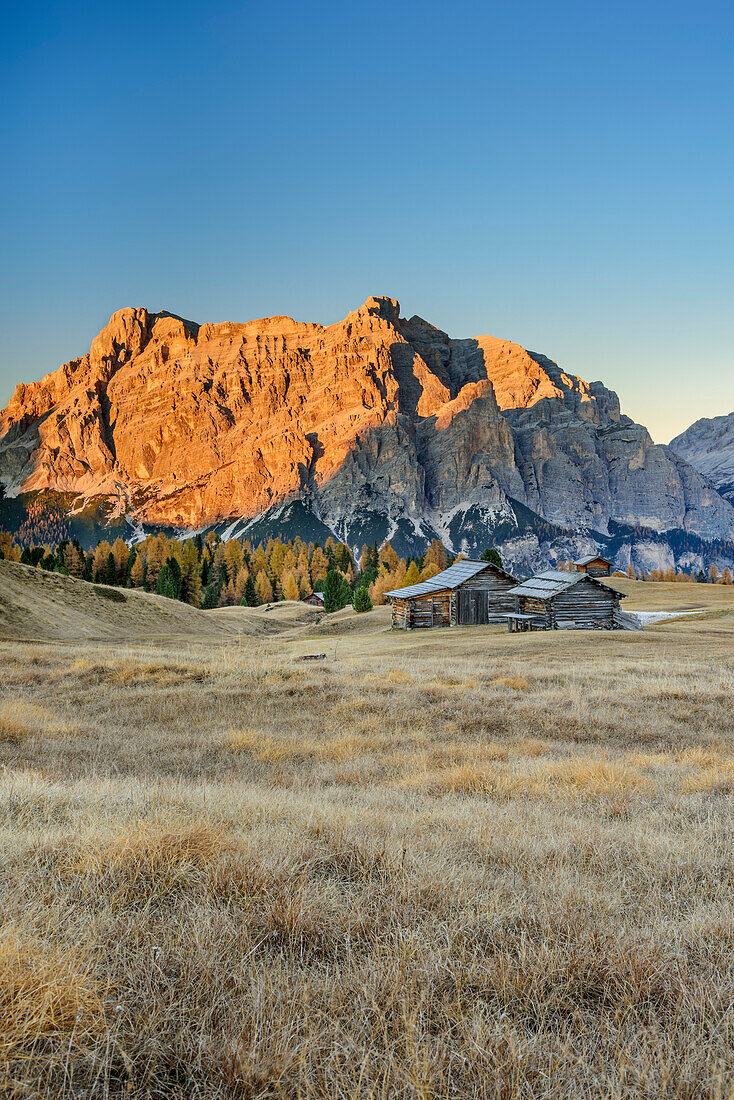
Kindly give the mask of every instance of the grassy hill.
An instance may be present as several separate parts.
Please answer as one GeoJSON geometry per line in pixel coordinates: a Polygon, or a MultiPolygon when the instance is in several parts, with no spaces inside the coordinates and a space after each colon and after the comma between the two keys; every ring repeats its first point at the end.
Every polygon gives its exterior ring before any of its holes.
{"type": "Polygon", "coordinates": [[[19,564],[0,560],[0,639],[17,640],[81,641],[86,640],[114,641],[180,637],[189,639],[220,638],[242,635],[255,638],[275,634],[297,633],[319,619],[321,614],[303,603],[288,601],[257,608],[236,607],[202,611],[183,603],[135,589],[126,589],[97,584],[19,564]]]}
{"type": "Polygon", "coordinates": [[[100,639],[121,640],[177,635],[200,637],[222,637],[229,632],[225,625],[203,612],[184,604],[138,590],[122,589],[93,584],[74,578],[7,561],[0,561],[0,638],[19,640],[48,640],[71,641],[100,639]]]}

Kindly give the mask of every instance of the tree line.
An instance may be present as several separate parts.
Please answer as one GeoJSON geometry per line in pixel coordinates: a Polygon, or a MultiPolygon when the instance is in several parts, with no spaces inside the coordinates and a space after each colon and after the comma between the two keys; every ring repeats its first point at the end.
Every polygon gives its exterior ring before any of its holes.
{"type": "MultiPolygon", "coordinates": [[[[350,603],[360,612],[385,603],[387,591],[430,579],[456,559],[435,538],[423,554],[401,559],[389,542],[363,546],[358,562],[346,544],[329,537],[323,546],[297,538],[285,541],[278,537],[253,545],[247,540],[231,539],[224,541],[214,532],[183,540],[154,534],[131,546],[119,537],[111,544],[103,539],[87,553],[76,539],[64,538],[54,545],[20,547],[9,533],[0,532],[0,557],[100,584],[141,589],[206,609],[235,605],[256,606],[280,600],[302,600],[315,591],[322,591],[326,611],[338,610],[350,603]]],[[[494,549],[490,549],[482,556],[501,565],[500,557],[494,549]]]]}

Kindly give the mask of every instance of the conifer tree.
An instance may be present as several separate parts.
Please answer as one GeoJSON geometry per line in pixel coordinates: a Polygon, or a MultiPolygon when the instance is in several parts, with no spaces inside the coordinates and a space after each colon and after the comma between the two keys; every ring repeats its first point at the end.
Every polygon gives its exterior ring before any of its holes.
{"type": "Polygon", "coordinates": [[[224,545],[224,563],[228,581],[233,581],[236,577],[239,570],[243,568],[244,562],[243,552],[241,543],[235,538],[227,541],[224,545]]]}
{"type": "Polygon", "coordinates": [[[178,599],[181,591],[181,570],[175,558],[169,557],[163,564],[158,575],[156,586],[156,593],[171,599],[178,599]]]}
{"type": "Polygon", "coordinates": [[[218,606],[222,607],[227,606],[233,606],[235,603],[235,585],[233,579],[225,584],[221,590],[218,602],[218,606]]]}
{"type": "Polygon", "coordinates": [[[116,584],[123,585],[126,581],[128,562],[130,555],[130,551],[124,540],[119,536],[115,541],[112,547],[112,551],[114,558],[116,577],[116,584]]]}
{"type": "Polygon", "coordinates": [[[174,597],[176,600],[181,598],[182,577],[181,568],[178,559],[173,555],[166,560],[173,577],[174,597]]]}
{"type": "Polygon", "coordinates": [[[247,578],[249,575],[248,571],[244,565],[238,570],[238,572],[234,582],[234,604],[240,604],[243,596],[247,578]]]}
{"type": "Polygon", "coordinates": [[[351,553],[348,547],[345,543],[341,542],[337,545],[334,557],[336,566],[345,574],[352,570],[353,563],[351,553]]]}
{"type": "Polygon", "coordinates": [[[134,564],[137,558],[137,547],[132,546],[128,557],[123,584],[127,587],[131,587],[131,576],[134,564]]]}
{"type": "Polygon", "coordinates": [[[410,586],[418,583],[420,579],[420,573],[415,561],[411,561],[406,572],[404,582],[404,586],[410,586]]]}
{"type": "Polygon", "coordinates": [[[441,572],[446,568],[447,562],[447,556],[446,551],[442,543],[437,539],[433,539],[425,553],[423,566],[424,568],[430,564],[435,564],[437,567],[437,572],[441,572]]]}
{"type": "Polygon", "coordinates": [[[180,596],[181,600],[193,606],[198,607],[201,601],[201,590],[202,586],[197,547],[195,541],[187,540],[184,544],[181,557],[181,591],[180,596]]]}
{"type": "Polygon", "coordinates": [[[164,535],[158,537],[153,536],[145,540],[146,550],[146,586],[149,591],[157,591],[157,582],[160,571],[167,555],[167,541],[164,535]]]}
{"type": "Polygon", "coordinates": [[[497,550],[493,547],[488,547],[483,552],[480,558],[481,561],[487,562],[492,564],[499,568],[502,568],[502,563],[501,558],[497,550]]]}
{"type": "Polygon", "coordinates": [[[206,610],[217,608],[219,597],[219,593],[216,584],[210,583],[205,589],[201,607],[206,610]]]}
{"type": "MultiPolygon", "coordinates": [[[[93,565],[93,580],[97,583],[106,583],[108,556],[112,549],[110,545],[106,540],[102,540],[97,545],[94,552],[93,565]]],[[[57,548],[57,557],[59,552],[57,548]]]]}
{"type": "Polygon", "coordinates": [[[356,612],[361,613],[371,610],[373,605],[367,588],[362,585],[356,589],[353,599],[353,607],[356,612]]]}
{"type": "Polygon", "coordinates": [[[284,600],[298,601],[300,597],[299,587],[293,570],[283,573],[282,582],[282,590],[284,600]]]}
{"type": "Polygon", "coordinates": [[[107,558],[104,581],[107,585],[115,585],[117,581],[115,559],[112,551],[110,551],[107,558]]]}
{"type": "Polygon", "coordinates": [[[398,562],[398,557],[396,552],[390,543],[386,541],[379,550],[379,563],[387,567],[389,572],[393,572],[397,566],[398,562]]]}
{"type": "Polygon", "coordinates": [[[256,576],[262,570],[267,570],[268,563],[268,559],[261,542],[255,549],[251,556],[251,562],[250,571],[256,576]]]}
{"type": "Polygon", "coordinates": [[[435,576],[441,571],[434,562],[428,562],[421,571],[419,580],[422,582],[428,580],[435,576]]]}
{"type": "Polygon", "coordinates": [[[257,575],[255,583],[256,592],[260,600],[264,603],[269,603],[273,601],[273,588],[265,570],[261,569],[257,575]]]}
{"type": "Polygon", "coordinates": [[[326,576],[323,587],[324,607],[325,611],[330,612],[343,608],[349,601],[351,592],[350,587],[344,576],[337,569],[330,569],[326,576]]]}
{"type": "Polygon", "coordinates": [[[243,594],[240,605],[253,607],[258,605],[259,600],[255,586],[255,582],[251,574],[248,573],[243,594]]]}
{"type": "Polygon", "coordinates": [[[208,547],[203,552],[201,556],[200,577],[202,587],[206,587],[209,582],[209,577],[211,566],[211,556],[208,547]]]}
{"type": "Polygon", "coordinates": [[[315,547],[311,557],[311,580],[314,587],[318,588],[319,583],[325,579],[329,568],[329,564],[326,555],[321,547],[315,547]]]}
{"type": "Polygon", "coordinates": [[[82,579],[89,582],[93,581],[93,569],[94,557],[92,553],[84,555],[84,561],[82,575],[82,579]]]}
{"type": "Polygon", "coordinates": [[[145,582],[145,566],[146,564],[144,555],[137,551],[130,570],[130,582],[133,587],[142,587],[145,582]]]}

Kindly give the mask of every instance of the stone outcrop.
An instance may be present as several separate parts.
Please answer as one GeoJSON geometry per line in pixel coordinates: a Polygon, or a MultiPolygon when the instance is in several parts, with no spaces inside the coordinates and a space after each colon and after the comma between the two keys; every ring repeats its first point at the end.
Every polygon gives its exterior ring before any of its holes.
{"type": "Polygon", "coordinates": [[[645,429],[621,414],[617,396],[598,382],[589,384],[564,372],[549,359],[492,336],[455,340],[420,318],[401,319],[397,301],[373,297],[342,321],[326,327],[277,316],[249,322],[198,325],[170,314],[127,308],[115,314],[85,355],[32,384],[19,385],[0,419],[0,478],[9,494],[51,489],[115,501],[115,511],[139,522],[193,529],[220,523],[237,532],[276,506],[296,501],[351,545],[396,533],[419,540],[438,534],[457,548],[485,544],[500,526],[508,540],[527,537],[515,529],[520,505],[547,522],[590,538],[609,532],[609,523],[688,531],[709,540],[734,536],[734,510],[699,473],[668,448],[654,445],[645,429]]]}
{"type": "Polygon", "coordinates": [[[734,412],[725,415],[698,420],[685,431],[671,441],[670,448],[709,480],[720,494],[734,504],[734,412]]]}

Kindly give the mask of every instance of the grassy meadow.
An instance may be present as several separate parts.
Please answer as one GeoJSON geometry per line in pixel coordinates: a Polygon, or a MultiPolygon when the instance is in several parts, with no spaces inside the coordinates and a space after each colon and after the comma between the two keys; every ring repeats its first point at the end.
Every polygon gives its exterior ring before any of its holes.
{"type": "Polygon", "coordinates": [[[513,635],[492,627],[391,634],[387,609],[309,618],[298,605],[209,612],[220,636],[172,635],[120,640],[0,642],[0,796],[2,937],[0,941],[0,1095],[18,1097],[384,1098],[733,1097],[734,1089],[734,589],[622,582],[628,608],[705,607],[708,613],[634,633],[568,632],[513,635]]]}

